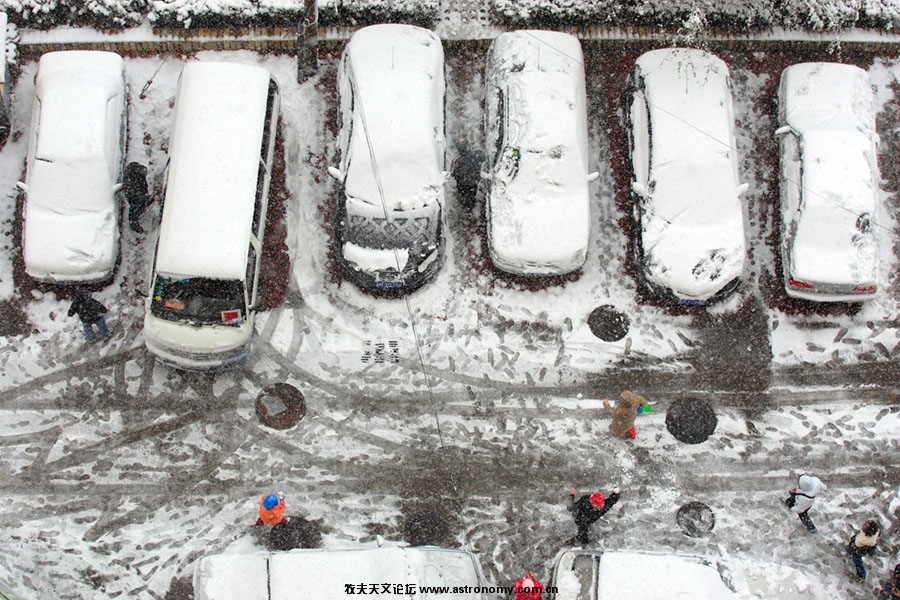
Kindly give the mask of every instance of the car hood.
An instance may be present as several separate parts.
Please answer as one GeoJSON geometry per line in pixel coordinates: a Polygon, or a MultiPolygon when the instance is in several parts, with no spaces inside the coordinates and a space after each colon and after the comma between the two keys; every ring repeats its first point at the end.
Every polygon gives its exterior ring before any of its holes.
{"type": "Polygon", "coordinates": [[[577,155],[566,161],[547,158],[546,153],[523,152],[516,175],[510,179],[497,175],[491,188],[489,225],[492,251],[501,261],[513,263],[528,263],[546,265],[557,265],[566,271],[581,266],[572,264],[572,256],[579,255],[583,258],[586,252],[590,229],[590,203],[587,176],[577,155]]]}
{"type": "Polygon", "coordinates": [[[725,174],[725,181],[717,186],[710,173],[699,172],[694,176],[675,177],[682,185],[665,186],[657,185],[654,195],[645,203],[645,210],[642,216],[642,242],[646,275],[655,284],[671,289],[677,296],[694,299],[708,299],[744,271],[745,241],[742,209],[736,191],[736,186],[730,171],[725,174]],[[692,181],[703,182],[703,185],[689,185],[692,181]]]}
{"type": "MultiPolygon", "coordinates": [[[[733,279],[741,277],[744,266],[745,248],[742,229],[703,224],[690,227],[680,227],[663,224],[664,231],[655,236],[655,244],[644,247],[644,264],[646,275],[655,284],[668,288],[679,298],[705,300],[714,295],[733,279]]],[[[651,230],[660,225],[660,220],[650,221],[651,230]]]]}
{"type": "Polygon", "coordinates": [[[60,213],[26,203],[23,236],[23,251],[27,272],[35,278],[64,280],[70,277],[77,279],[87,275],[95,275],[98,280],[112,272],[116,258],[118,235],[117,220],[114,211],[60,213]]]}

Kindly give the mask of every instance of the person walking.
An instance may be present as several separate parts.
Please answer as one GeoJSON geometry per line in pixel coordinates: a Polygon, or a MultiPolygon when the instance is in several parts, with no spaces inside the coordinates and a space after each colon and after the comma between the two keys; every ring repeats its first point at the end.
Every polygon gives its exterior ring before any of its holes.
{"type": "Polygon", "coordinates": [[[155,195],[151,198],[148,191],[147,178],[147,167],[137,162],[131,162],[125,167],[123,179],[123,187],[128,207],[128,217],[130,228],[137,233],[143,233],[143,229],[139,222],[141,215],[150,204],[159,198],[155,195]]]}
{"type": "Polygon", "coordinates": [[[857,575],[861,579],[866,579],[867,573],[862,562],[862,555],[870,555],[874,553],[880,534],[880,527],[877,521],[873,519],[868,519],[861,527],[860,531],[852,535],[847,545],[846,549],[854,565],[857,575]]]}
{"type": "Polygon", "coordinates": [[[451,174],[456,182],[458,195],[464,208],[471,208],[475,202],[480,175],[481,166],[485,159],[484,151],[470,149],[469,139],[464,135],[457,138],[454,143],[459,154],[453,161],[451,165],[451,174]]]}
{"type": "Polygon", "coordinates": [[[110,337],[110,333],[107,326],[104,315],[108,310],[102,303],[91,297],[86,288],[78,287],[75,293],[75,297],[67,313],[70,318],[77,314],[81,321],[85,337],[87,341],[92,341],[97,338],[93,328],[96,325],[101,336],[105,339],[110,337]]]}
{"type": "Polygon", "coordinates": [[[286,505],[284,495],[278,492],[273,492],[263,496],[260,500],[259,509],[259,515],[255,524],[256,526],[267,525],[273,526],[287,523],[288,519],[284,515],[286,505]]]}
{"type": "Polygon", "coordinates": [[[634,425],[634,421],[637,414],[649,408],[649,406],[643,398],[632,392],[627,390],[622,392],[614,407],[612,407],[608,399],[603,399],[603,405],[605,410],[612,418],[610,425],[610,430],[613,436],[620,438],[628,437],[632,439],[636,438],[636,429],[634,425]]]}
{"type": "Polygon", "coordinates": [[[582,495],[576,502],[575,497],[577,492],[574,487],[569,491],[567,510],[573,514],[577,529],[576,540],[582,544],[588,544],[590,540],[588,532],[590,526],[612,508],[620,498],[620,488],[614,488],[611,494],[606,497],[600,492],[582,495]]]}
{"type": "Polygon", "coordinates": [[[816,527],[811,520],[808,513],[813,504],[816,497],[821,491],[826,491],[827,487],[820,479],[814,476],[804,474],[799,476],[797,486],[791,490],[788,498],[784,500],[785,504],[796,514],[809,532],[814,534],[816,527]]]}

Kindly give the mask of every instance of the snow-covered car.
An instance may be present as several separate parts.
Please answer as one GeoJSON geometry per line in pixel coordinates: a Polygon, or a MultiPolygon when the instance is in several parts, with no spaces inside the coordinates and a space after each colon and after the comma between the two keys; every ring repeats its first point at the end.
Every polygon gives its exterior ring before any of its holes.
{"type": "Polygon", "coordinates": [[[127,106],[123,59],[115,53],[94,51],[62,51],[45,54],[40,59],[36,76],[25,182],[18,185],[25,193],[23,236],[23,255],[26,273],[35,280],[63,284],[78,284],[104,281],[112,276],[118,255],[120,203],[117,197],[124,160],[127,106]]]}
{"type": "Polygon", "coordinates": [[[484,600],[482,572],[476,556],[470,552],[434,547],[401,547],[385,546],[376,548],[333,550],[311,550],[301,549],[284,552],[262,552],[254,554],[222,554],[206,556],[198,561],[193,578],[194,597],[198,600],[292,600],[299,598],[322,600],[339,600],[351,595],[380,594],[421,599],[460,600],[484,600]]]}
{"type": "Polygon", "coordinates": [[[337,70],[340,99],[339,167],[330,167],[328,171],[340,184],[336,233],[338,258],[346,277],[363,289],[415,290],[436,274],[441,266],[444,246],[442,220],[444,185],[450,175],[444,169],[444,96],[443,49],[436,33],[419,27],[397,24],[380,24],[356,30],[347,43],[337,70]]]}
{"type": "Polygon", "coordinates": [[[786,293],[790,296],[815,301],[862,301],[873,298],[877,294],[878,260],[875,219],[880,177],[877,165],[874,94],[866,72],[856,66],[834,63],[804,63],[787,67],[782,74],[779,89],[779,127],[776,132],[780,139],[781,255],[786,293]]]}
{"type": "Polygon", "coordinates": [[[627,118],[632,166],[632,186],[636,227],[635,258],[650,289],[683,304],[703,304],[724,297],[737,287],[743,275],[745,259],[745,241],[743,209],[739,197],[748,187],[739,183],[729,69],[722,60],[702,50],[669,48],[647,52],[638,58],[629,77],[627,118]]]}
{"type": "Polygon", "coordinates": [[[589,163],[584,61],[580,42],[574,36],[560,32],[527,30],[504,33],[494,40],[488,53],[484,101],[486,146],[483,179],[490,256],[497,269],[516,274],[533,275],[560,275],[580,269],[586,259],[590,230],[590,203],[588,183],[598,177],[598,173],[588,173],[589,163]]]}
{"type": "Polygon", "coordinates": [[[733,599],[782,600],[824,600],[825,596],[821,587],[797,570],[776,564],[737,561],[724,558],[706,558],[694,556],[643,551],[613,551],[578,549],[563,549],[554,560],[550,586],[556,589],[554,600],[725,600],[733,599]]]}

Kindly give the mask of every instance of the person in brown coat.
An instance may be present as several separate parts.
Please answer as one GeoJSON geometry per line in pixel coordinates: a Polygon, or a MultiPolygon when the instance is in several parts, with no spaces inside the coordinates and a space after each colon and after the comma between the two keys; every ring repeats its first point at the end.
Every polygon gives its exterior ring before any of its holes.
{"type": "Polygon", "coordinates": [[[634,421],[639,408],[645,404],[644,399],[628,390],[622,392],[613,409],[607,398],[603,400],[603,405],[607,413],[612,416],[612,420],[610,424],[610,430],[613,436],[621,438],[627,437],[635,438],[636,432],[634,425],[634,421]]]}

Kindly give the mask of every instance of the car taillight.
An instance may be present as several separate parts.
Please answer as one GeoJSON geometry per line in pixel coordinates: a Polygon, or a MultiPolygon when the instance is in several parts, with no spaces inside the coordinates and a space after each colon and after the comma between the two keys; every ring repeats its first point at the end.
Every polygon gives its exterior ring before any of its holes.
{"type": "Polygon", "coordinates": [[[867,293],[874,292],[878,289],[876,285],[872,285],[868,286],[857,286],[853,289],[853,293],[867,293]]]}
{"type": "Polygon", "coordinates": [[[796,280],[794,279],[790,279],[789,282],[790,287],[802,289],[814,290],[815,288],[813,285],[805,282],[796,280]]]}

